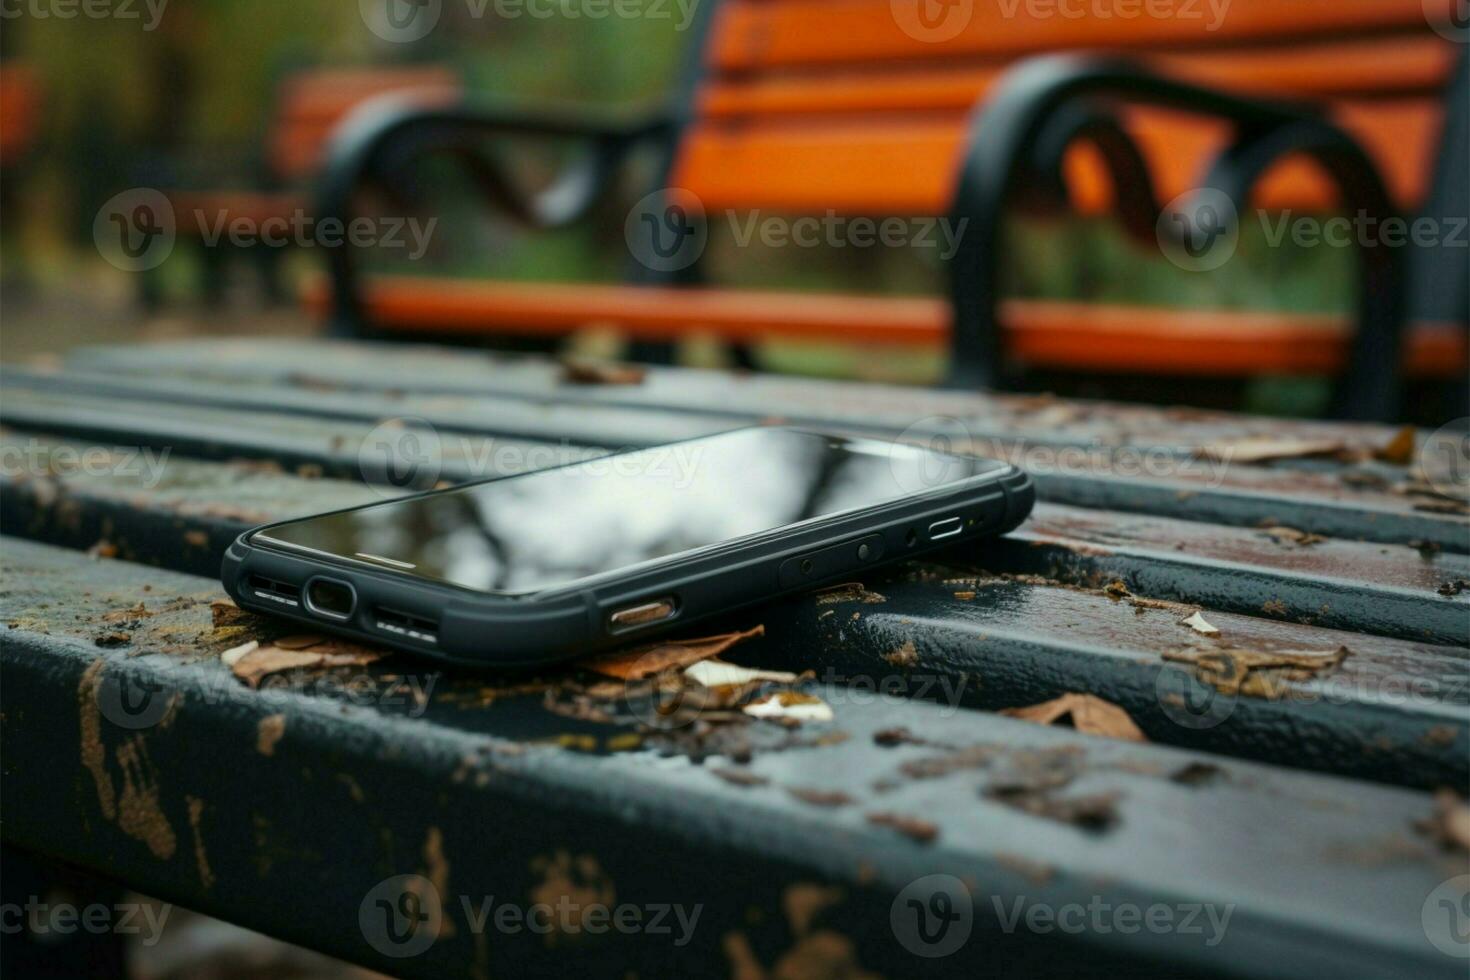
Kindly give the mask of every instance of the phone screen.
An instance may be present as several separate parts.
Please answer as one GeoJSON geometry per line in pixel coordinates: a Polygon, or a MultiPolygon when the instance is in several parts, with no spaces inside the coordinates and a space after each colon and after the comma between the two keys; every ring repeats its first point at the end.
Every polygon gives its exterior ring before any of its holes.
{"type": "Polygon", "coordinates": [[[519,595],[560,588],[606,572],[655,561],[727,541],[870,507],[1003,468],[1003,463],[872,440],[844,438],[784,428],[753,428],[486,482],[279,525],[256,534],[259,543],[373,565],[489,593],[519,595]]]}

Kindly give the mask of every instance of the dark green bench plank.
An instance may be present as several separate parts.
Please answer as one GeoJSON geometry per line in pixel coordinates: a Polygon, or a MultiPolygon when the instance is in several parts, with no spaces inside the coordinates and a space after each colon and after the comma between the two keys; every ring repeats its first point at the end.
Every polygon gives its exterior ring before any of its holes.
{"type": "MultiPolygon", "coordinates": [[[[1433,811],[1430,795],[1100,738],[906,700],[859,702],[818,684],[838,713],[834,724],[803,729],[813,744],[783,749],[759,739],[746,770],[764,785],[736,785],[714,774],[731,763],[644,751],[587,754],[548,744],[540,698],[465,698],[478,687],[470,677],[441,678],[421,718],[382,703],[345,705],[318,684],[254,692],[234,684],[215,655],[225,643],[209,626],[213,582],[7,540],[0,637],[9,708],[3,719],[7,842],[119,876],[146,891],[367,965],[411,976],[726,974],[743,938],[766,966],[788,953],[845,952],[864,969],[891,976],[1039,970],[1081,975],[1299,976],[1310,969],[1403,977],[1460,976],[1460,963],[1432,948],[1420,922],[1425,897],[1464,864],[1413,829],[1433,811]],[[615,934],[557,943],[530,932],[476,937],[454,895],[487,896],[522,903],[563,890],[561,851],[571,883],[596,893],[606,883],[618,903],[698,902],[702,913],[688,945],[615,934]],[[1215,904],[1232,908],[1222,942],[1180,932],[1004,932],[995,911],[1022,905],[1215,904]],[[380,881],[400,873],[426,876],[447,894],[452,929],[414,958],[386,959],[363,942],[358,913],[380,881]],[[974,932],[962,953],[920,962],[895,942],[889,914],[903,887],[932,872],[968,879],[977,896],[974,932]],[[1003,805],[986,795],[1036,766],[1038,758],[1070,759],[1069,795],[1115,794],[1116,824],[1095,833],[1003,805]],[[113,695],[123,687],[169,700],[157,725],[120,727],[113,695]],[[130,646],[96,647],[98,624],[140,602],[154,614],[132,626],[130,646]],[[926,844],[868,820],[876,812],[928,821],[936,836],[926,844]],[[903,767],[936,757],[989,761],[925,779],[903,767]],[[812,806],[789,789],[846,794],[846,805],[812,806]],[[873,745],[896,728],[930,744],[873,745]],[[816,902],[809,885],[839,889],[816,902]],[[261,752],[261,725],[278,736],[261,752]]],[[[388,661],[370,673],[386,684],[419,667],[388,661]]],[[[552,732],[578,724],[556,716],[552,732]]]]}
{"type": "MultiPolygon", "coordinates": [[[[1265,521],[1290,523],[1322,534],[1398,543],[1422,541],[1454,552],[1470,552],[1470,517],[1424,511],[1421,502],[1385,487],[1348,484],[1345,468],[1230,466],[1190,456],[1198,444],[1263,429],[1267,422],[1219,415],[1228,422],[1202,426],[1181,418],[1171,430],[1161,431],[1157,411],[1094,405],[1091,411],[1127,418],[1140,411],[1153,422],[1102,436],[1043,422],[1039,411],[1030,425],[1007,418],[991,426],[971,419],[922,419],[917,406],[902,416],[913,424],[883,424],[850,407],[851,393],[822,416],[797,420],[913,438],[952,436],[959,447],[1020,462],[1031,472],[1043,497],[1060,502],[1249,526],[1265,521]],[[1101,457],[1055,457],[1057,447],[1085,448],[1101,457]],[[1143,466],[1167,468],[1158,475],[1131,475],[1143,466]]],[[[456,394],[413,396],[401,388],[373,388],[365,381],[324,386],[289,375],[276,379],[229,378],[217,359],[198,368],[204,377],[110,381],[107,376],[71,374],[45,379],[12,370],[7,376],[11,385],[54,390],[60,385],[81,393],[100,389],[129,400],[168,399],[265,411],[290,405],[306,413],[377,420],[388,414],[422,417],[446,429],[503,434],[521,438],[570,439],[579,443],[604,446],[648,445],[685,438],[779,415],[775,410],[720,414],[721,387],[745,383],[718,372],[703,372],[712,388],[701,410],[638,409],[586,401],[601,390],[636,391],[644,387],[556,385],[552,367],[538,360],[526,363],[548,386],[542,400],[456,394]]],[[[1301,424],[1269,422],[1276,436],[1329,437],[1363,448],[1387,437],[1379,429],[1337,426],[1300,429],[1301,424]]],[[[1403,471],[1390,466],[1365,470],[1369,477],[1403,471]]],[[[959,397],[911,390],[914,399],[959,397]]],[[[874,398],[891,397],[895,389],[877,389],[874,398]]],[[[393,355],[380,349],[376,356],[386,362],[393,355]]],[[[394,376],[409,377],[406,367],[394,376]]]]}
{"type": "Polygon", "coordinates": [[[560,366],[543,358],[405,344],[378,345],[326,340],[267,340],[183,342],[87,348],[69,353],[66,364],[82,370],[127,371],[152,377],[163,374],[236,383],[249,380],[284,386],[307,384],[353,389],[473,396],[485,395],[725,414],[741,418],[784,417],[794,421],[855,424],[896,431],[936,416],[971,424],[974,437],[1021,437],[1058,445],[1197,445],[1264,432],[1278,437],[1339,440],[1349,447],[1370,448],[1387,444],[1396,431],[1386,426],[1256,418],[1224,412],[942,390],[764,374],[653,367],[639,386],[562,384],[560,366]]]}
{"type": "MultiPolygon", "coordinates": [[[[1038,573],[1101,584],[1118,577],[1140,594],[1198,603],[1225,610],[1437,643],[1470,643],[1470,593],[1443,597],[1437,590],[1446,583],[1470,578],[1470,560],[1455,554],[1423,554],[1409,547],[1329,540],[1303,545],[1280,542],[1263,531],[1044,504],[1008,544],[987,550],[982,560],[993,570],[1038,573]]],[[[311,490],[289,480],[279,484],[283,507],[231,515],[228,510],[239,471],[174,458],[171,479],[154,493],[140,495],[138,481],[124,475],[108,480],[75,474],[61,485],[96,502],[85,507],[93,519],[78,526],[75,510],[55,514],[46,482],[28,487],[26,480],[6,480],[2,488],[14,513],[5,525],[13,532],[84,547],[104,523],[119,530],[119,545],[141,544],[126,554],[147,562],[190,529],[206,533],[213,548],[220,548],[245,525],[348,506],[375,499],[354,487],[328,483],[311,490]],[[192,510],[202,517],[233,516],[235,520],[180,522],[192,510]]],[[[457,438],[447,435],[443,443],[451,448],[433,477],[459,483],[478,478],[484,467],[469,461],[457,438]]],[[[167,445],[177,431],[171,420],[126,418],[127,435],[151,446],[167,445]]],[[[302,458],[332,475],[355,477],[356,453],[340,448],[336,454],[302,458]]],[[[17,457],[35,436],[0,437],[5,453],[17,457]]],[[[266,419],[256,439],[267,446],[273,421],[266,419]]],[[[175,567],[212,574],[215,567],[170,563],[175,567]]],[[[270,497],[268,474],[260,474],[262,503],[270,497]]],[[[30,407],[28,413],[39,417],[45,409],[30,407]]],[[[71,442],[73,454],[86,448],[71,442]]]]}
{"type": "Polygon", "coordinates": [[[1297,528],[1249,529],[1056,505],[1040,505],[1031,520],[1003,543],[1003,554],[985,564],[1014,572],[1031,572],[1099,586],[1118,578],[1138,594],[1329,627],[1445,644],[1470,644],[1470,592],[1444,596],[1439,590],[1448,583],[1470,580],[1470,558],[1456,554],[1423,554],[1408,546],[1296,537],[1297,528]]]}
{"type": "MultiPolygon", "coordinates": [[[[245,414],[235,409],[161,402],[143,402],[58,394],[8,384],[0,425],[96,440],[107,447],[148,448],[156,457],[165,452],[211,459],[255,459],[293,470],[305,467],[354,481],[383,474],[364,471],[364,446],[370,459],[381,458],[370,450],[376,441],[396,437],[390,412],[361,420],[320,418],[254,409],[245,414]]],[[[486,479],[600,455],[604,450],[561,441],[538,442],[439,429],[437,467],[421,466],[413,485],[427,490],[439,479],[440,470],[459,479],[486,479]]]]}
{"type": "MultiPolygon", "coordinates": [[[[1407,643],[1260,619],[1261,594],[1286,596],[1302,610],[1341,600],[1363,620],[1384,617],[1372,604],[1397,598],[1371,576],[1411,575],[1421,558],[1405,548],[1397,564],[1378,554],[1381,546],[1346,543],[1336,548],[1338,574],[1370,573],[1368,578],[1317,581],[1284,556],[1276,564],[1223,569],[1198,556],[1188,563],[1166,545],[1178,531],[1152,521],[1041,505],[1037,518],[1005,543],[953,556],[994,570],[1123,576],[1139,596],[1172,597],[1185,582],[1198,580],[1208,620],[1223,631],[1221,641],[1207,640],[1179,622],[1191,608],[1143,608],[1090,592],[1027,581],[993,581],[971,588],[960,570],[925,571],[921,580],[873,583],[885,604],[826,606],[817,597],[770,605],[755,613],[767,621],[779,658],[768,666],[797,671],[824,664],[862,688],[886,680],[917,696],[942,697],[954,691],[965,704],[991,709],[1033,704],[1071,691],[1094,693],[1126,706],[1153,740],[1416,786],[1457,785],[1470,779],[1470,653],[1462,649],[1407,643]],[[1291,686],[1292,698],[1277,703],[1250,698],[1220,701],[1230,724],[1198,726],[1160,699],[1183,692],[1208,700],[1210,690],[1161,658],[1166,651],[1210,648],[1225,643],[1262,649],[1353,650],[1348,663],[1321,684],[1291,686]],[[1088,519],[1120,529],[1118,537],[1058,540],[1055,532],[1088,519]],[[900,670],[885,660],[910,641],[922,655],[921,666],[900,670]],[[1224,616],[1229,608],[1252,615],[1224,616]]],[[[213,577],[225,548],[250,522],[212,505],[243,483],[240,496],[260,509],[251,519],[277,520],[378,499],[381,491],[339,481],[246,471],[239,466],[173,458],[155,489],[134,478],[75,474],[43,483],[26,480],[0,482],[0,528],[81,549],[105,538],[121,557],[213,577]]],[[[1470,632],[1470,594],[1447,599],[1428,591],[1417,604],[1426,622],[1438,605],[1470,632]]],[[[45,440],[13,434],[0,438],[0,452],[22,439],[45,446],[45,440]]],[[[1274,544],[1246,540],[1237,546],[1277,549],[1274,544]]]]}

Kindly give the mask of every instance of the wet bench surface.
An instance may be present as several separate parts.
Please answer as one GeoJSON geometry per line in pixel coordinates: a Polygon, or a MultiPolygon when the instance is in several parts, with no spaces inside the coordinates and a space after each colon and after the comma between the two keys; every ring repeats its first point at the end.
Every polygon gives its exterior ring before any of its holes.
{"type": "Polygon", "coordinates": [[[1325,967],[1355,976],[1463,976],[1470,925],[1470,810],[1470,512],[1425,457],[1428,433],[1173,410],[671,369],[622,376],[575,372],[548,360],[397,346],[284,341],[87,349],[53,369],[6,368],[1,436],[4,842],[112,876],[142,891],[392,973],[432,977],[501,975],[976,976],[1023,970],[1091,974],[1294,976],[1325,967]],[[773,673],[762,688],[703,687],[675,672],[622,680],[615,664],[585,662],[536,676],[476,676],[311,637],[231,608],[214,577],[227,542],[252,524],[773,420],[952,445],[1009,458],[1033,470],[1042,502],[1010,538],[742,613],[684,639],[762,629],[723,651],[721,660],[773,673]],[[774,721],[742,710],[754,702],[799,717],[774,721]],[[416,468],[391,466],[408,435],[416,468]],[[1049,711],[1011,712],[1072,696],[1049,711]]]}

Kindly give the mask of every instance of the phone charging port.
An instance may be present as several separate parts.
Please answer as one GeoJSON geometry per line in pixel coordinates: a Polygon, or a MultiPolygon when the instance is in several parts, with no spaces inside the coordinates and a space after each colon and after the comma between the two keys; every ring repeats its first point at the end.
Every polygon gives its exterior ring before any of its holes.
{"type": "Polygon", "coordinates": [[[344,620],[350,618],[356,606],[356,594],[352,586],[345,582],[324,578],[316,578],[307,583],[304,595],[307,608],[312,612],[327,619],[344,620]]]}

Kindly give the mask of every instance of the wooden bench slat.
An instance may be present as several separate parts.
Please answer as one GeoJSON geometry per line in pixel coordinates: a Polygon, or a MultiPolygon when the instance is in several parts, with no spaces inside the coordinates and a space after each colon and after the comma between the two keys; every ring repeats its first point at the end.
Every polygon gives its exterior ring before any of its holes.
{"type": "Polygon", "coordinates": [[[968,953],[926,962],[926,974],[972,976],[982,952],[987,969],[1023,970],[1043,962],[1075,971],[1167,966],[1174,976],[1230,970],[1265,976],[1328,968],[1390,976],[1457,976],[1457,963],[1431,947],[1420,923],[1423,897],[1456,872],[1458,862],[1412,829],[1433,810],[1429,795],[1109,739],[909,701],[845,701],[839,687],[815,685],[838,711],[835,724],[802,730],[811,745],[782,751],[755,739],[747,770],[765,785],[735,786],[687,759],[644,751],[586,754],[546,743],[546,731],[587,731],[587,724],[546,714],[538,697],[487,697],[482,679],[428,675],[413,664],[390,662],[364,671],[374,695],[405,678],[436,681],[421,718],[381,697],[344,704],[343,690],[298,681],[257,693],[234,682],[216,654],[252,629],[220,636],[209,621],[215,583],[7,540],[2,646],[8,695],[26,710],[7,712],[3,731],[10,798],[7,840],[126,880],[154,894],[381,969],[427,976],[597,970],[608,962],[652,972],[671,963],[699,973],[725,962],[733,931],[769,962],[806,936],[808,925],[746,918],[748,907],[779,909],[805,885],[839,886],[831,907],[812,919],[870,971],[905,976],[917,966],[894,941],[888,915],[900,888],[935,870],[973,881],[980,900],[968,953]],[[557,871],[558,852],[624,903],[699,902],[702,918],[685,947],[614,934],[548,949],[545,936],[529,931],[475,936],[458,895],[528,903],[557,871]],[[990,898],[1008,902],[1215,902],[1234,906],[1223,941],[1207,949],[1199,935],[1089,931],[1069,938],[1000,929],[990,898]],[[394,961],[363,943],[358,911],[378,883],[395,874],[420,874],[443,892],[451,924],[422,955],[394,961]],[[1068,793],[1114,794],[1115,825],[1093,834],[999,804],[984,795],[1043,752],[1079,770],[1068,793]],[[925,779],[905,775],[901,766],[956,751],[904,744],[875,756],[874,737],[901,728],[930,743],[997,753],[989,764],[925,779]],[[165,724],[118,726],[118,691],[168,698],[165,724]],[[96,646],[99,623],[144,603],[125,645],[96,646]],[[934,829],[934,844],[919,843],[867,819],[876,812],[913,818],[934,829]],[[850,805],[820,808],[793,797],[789,789],[844,793],[850,805]],[[76,758],[71,779],[58,779],[58,758],[76,758]],[[118,817],[117,793],[144,806],[118,817]],[[312,894],[309,913],[280,895],[312,894]],[[487,846],[486,827],[516,847],[487,846]]]}
{"type": "MultiPolygon", "coordinates": [[[[976,560],[992,571],[1039,574],[1096,587],[1118,579],[1140,595],[1198,603],[1215,609],[1428,642],[1463,645],[1470,640],[1470,595],[1440,596],[1436,590],[1446,583],[1470,579],[1470,557],[1447,554],[1425,555],[1410,547],[1296,537],[1296,528],[1249,529],[1040,503],[1031,520],[1007,539],[951,560],[976,560]]],[[[304,464],[316,472],[348,476],[351,480],[299,478],[259,465],[204,462],[173,456],[145,464],[125,449],[100,447],[18,433],[0,434],[0,451],[6,459],[81,460],[90,451],[92,472],[76,469],[50,477],[6,471],[0,486],[4,530],[84,549],[105,538],[127,558],[213,575],[230,540],[251,525],[371,502],[399,492],[390,486],[370,490],[359,482],[363,476],[326,454],[304,464]],[[116,472],[96,472],[112,464],[116,472]]],[[[488,474],[477,462],[454,453],[433,471],[439,481],[465,482],[515,471],[503,466],[488,474]]],[[[546,466],[567,457],[547,453],[546,466]]]]}
{"type": "MultiPolygon", "coordinates": [[[[937,680],[965,695],[965,703],[992,709],[1034,703],[1075,691],[1091,692],[1124,705],[1156,740],[1279,762],[1299,755],[1330,771],[1427,787],[1470,779],[1470,753],[1450,752],[1429,733],[1470,735],[1470,595],[1440,597],[1433,589],[1441,581],[1470,577],[1470,562],[1461,557],[1424,559],[1407,549],[1326,541],[1293,553],[1248,531],[1040,504],[1033,519],[1006,540],[947,557],[947,562],[973,562],[997,573],[1036,573],[1094,586],[1090,592],[1034,580],[971,582],[964,570],[924,569],[918,582],[883,580],[873,586],[888,602],[830,607],[811,597],[770,605],[759,612],[783,658],[765,665],[793,672],[836,660],[854,683],[873,682],[905,642],[921,652],[926,691],[937,680]],[[1282,703],[1243,698],[1231,703],[1232,727],[1202,735],[1169,719],[1159,687],[1186,677],[1158,658],[1163,651],[1224,645],[1272,649],[1352,649],[1352,662],[1328,681],[1329,700],[1295,687],[1282,703]],[[1274,732],[1299,712],[1306,741],[1284,754],[1274,732]],[[1209,641],[1179,622],[1197,607],[1224,638],[1209,641]],[[1107,597],[1098,587],[1120,578],[1143,601],[1107,597]],[[1326,629],[1322,626],[1422,641],[1406,643],[1326,629]],[[1366,730],[1385,742],[1362,751],[1366,730]],[[966,694],[970,673],[983,679],[966,694]],[[1156,599],[1182,600],[1199,606],[1152,602],[1156,599]]],[[[85,549],[103,541],[118,557],[214,577],[228,544],[249,526],[382,499],[398,491],[329,479],[308,479],[236,465],[172,458],[153,476],[72,472],[44,480],[9,477],[0,485],[0,531],[85,549]]],[[[0,439],[0,450],[9,459],[25,446],[49,459],[56,447],[84,448],[55,440],[13,434],[0,439]]]]}
{"type": "Polygon", "coordinates": [[[909,33],[898,21],[902,13],[914,17],[916,0],[745,0],[724,7],[712,57],[715,64],[726,71],[904,58],[929,61],[938,56],[1014,56],[1061,49],[1142,49],[1153,46],[1221,47],[1231,43],[1308,41],[1361,33],[1428,32],[1430,16],[1450,24],[1453,0],[1338,0],[1332,3],[1255,1],[1229,4],[1215,25],[1207,3],[1193,7],[1194,16],[1069,17],[1057,6],[1053,16],[1027,18],[1023,25],[1006,11],[1028,13],[1027,8],[1001,4],[964,4],[944,11],[945,17],[965,18],[963,28],[953,37],[942,37],[939,31],[909,33]]]}
{"type": "MultiPolygon", "coordinates": [[[[1470,552],[1470,518],[1428,510],[1421,499],[1401,492],[1404,470],[1393,467],[1215,465],[1187,458],[1193,448],[1258,436],[1340,445],[1349,451],[1366,453],[1388,444],[1396,433],[1387,427],[1267,420],[1223,413],[913,389],[878,385],[674,369],[650,369],[640,385],[563,385],[556,366],[538,359],[394,346],[388,358],[382,349],[319,341],[285,341],[246,346],[214,343],[92,349],[71,356],[78,369],[118,377],[145,375],[159,391],[164,376],[270,386],[284,399],[301,386],[342,391],[438,394],[430,419],[445,428],[475,431],[476,426],[445,414],[449,396],[522,398],[529,402],[664,409],[666,414],[649,416],[646,439],[652,443],[700,434],[670,432],[670,419],[723,412],[707,431],[775,418],[798,424],[851,429],[919,439],[939,437],[1016,462],[1032,472],[1043,498],[1063,503],[1246,526],[1268,521],[1331,536],[1402,544],[1420,542],[1457,553],[1470,552]],[[1084,453],[1052,453],[1051,447],[1079,447],[1084,453]]],[[[592,434],[567,427],[558,434],[587,443],[592,434]]],[[[488,431],[501,431],[512,414],[502,410],[488,431]]],[[[393,412],[426,415],[399,398],[393,412]]],[[[626,430],[620,444],[633,445],[642,433],[626,430]]],[[[32,426],[46,429],[44,412],[32,426]]]]}
{"type": "MultiPolygon", "coordinates": [[[[1192,51],[1145,53],[1140,61],[1155,69],[1201,83],[1276,99],[1286,91],[1298,97],[1384,96],[1410,94],[1438,94],[1449,76],[1456,48],[1435,34],[1410,34],[1399,37],[1354,37],[1255,49],[1207,48],[1192,51]],[[1371,76],[1342,70],[1346,64],[1367,62],[1374,66],[1371,76]]],[[[1007,66],[1003,64],[902,64],[890,66],[856,66],[815,72],[796,70],[736,74],[715,79],[700,93],[699,112],[707,118],[770,118],[793,114],[945,110],[972,111],[1007,66]]]]}
{"type": "MultiPolygon", "coordinates": [[[[671,183],[695,195],[707,210],[766,208],[800,214],[943,215],[949,210],[970,122],[970,112],[905,111],[851,118],[845,116],[697,122],[686,138],[671,183]]],[[[1380,171],[1393,198],[1406,212],[1415,210],[1424,197],[1444,111],[1434,98],[1345,103],[1329,114],[1362,144],[1380,171]]],[[[1140,109],[1124,111],[1124,120],[1148,164],[1158,199],[1165,202],[1197,186],[1207,165],[1229,142],[1230,126],[1173,112],[1140,109]]],[[[1336,194],[1314,163],[1297,158],[1281,161],[1257,185],[1251,204],[1267,210],[1332,210],[1336,194]]],[[[1087,215],[1109,212],[1113,199],[1111,180],[1099,159],[1078,149],[1069,156],[1065,170],[1076,210],[1087,215]]]]}
{"type": "MultiPolygon", "coordinates": [[[[701,287],[693,289],[594,284],[526,283],[379,275],[364,286],[363,298],[375,321],[404,334],[482,334],[488,326],[510,335],[561,337],[594,324],[614,325],[631,338],[673,342],[695,335],[711,335],[729,343],[820,341],[945,349],[950,341],[952,312],[940,298],[871,296],[701,287]]],[[[1000,316],[1009,356],[1031,367],[1222,377],[1255,377],[1270,373],[1332,375],[1345,367],[1352,324],[1343,316],[1276,312],[1187,310],[1015,299],[1002,305],[1000,316]]],[[[1403,370],[1407,376],[1457,380],[1470,362],[1470,342],[1463,324],[1411,323],[1406,333],[1403,370]]],[[[332,313],[332,301],[325,281],[313,280],[303,296],[309,309],[323,319],[332,313]]]]}

